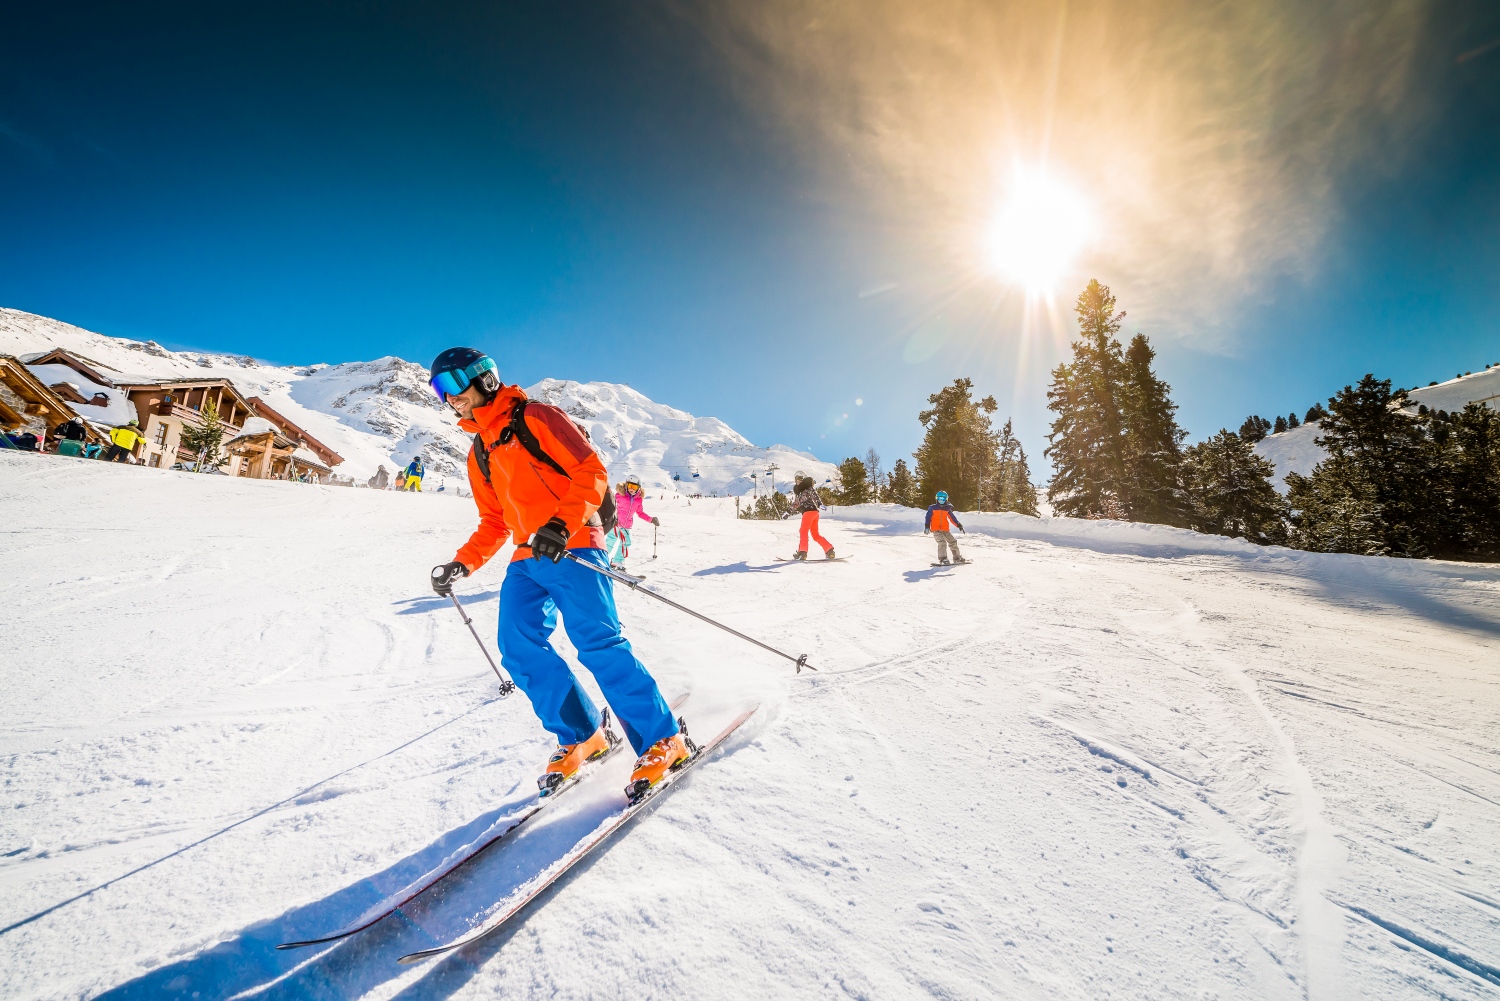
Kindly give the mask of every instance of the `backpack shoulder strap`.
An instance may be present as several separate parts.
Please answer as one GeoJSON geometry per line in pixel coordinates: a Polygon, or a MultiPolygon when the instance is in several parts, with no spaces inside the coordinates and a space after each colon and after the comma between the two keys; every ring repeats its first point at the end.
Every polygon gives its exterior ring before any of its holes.
{"type": "MultiPolygon", "coordinates": [[[[545,464],[563,476],[571,479],[566,470],[542,448],[541,443],[525,422],[525,410],[530,401],[524,399],[517,401],[512,411],[511,418],[506,431],[521,443],[524,448],[537,460],[545,464]]],[[[506,436],[503,432],[502,443],[506,436]]]]}
{"type": "Polygon", "coordinates": [[[478,467],[486,483],[493,487],[490,469],[490,450],[483,440],[481,434],[477,433],[473,436],[472,451],[475,456],[478,467]]]}

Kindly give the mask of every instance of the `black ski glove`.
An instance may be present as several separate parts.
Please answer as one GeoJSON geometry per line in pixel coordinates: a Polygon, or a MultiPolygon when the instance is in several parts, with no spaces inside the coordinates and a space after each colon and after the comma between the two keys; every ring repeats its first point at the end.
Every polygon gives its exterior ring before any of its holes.
{"type": "Polygon", "coordinates": [[[452,562],[432,568],[431,581],[433,589],[438,595],[449,597],[452,593],[453,581],[469,576],[469,569],[461,562],[452,562]]]}
{"type": "Polygon", "coordinates": [[[569,534],[565,523],[559,518],[553,518],[533,534],[531,544],[534,559],[548,559],[555,564],[560,562],[566,550],[569,534]]]}
{"type": "Polygon", "coordinates": [[[651,524],[655,527],[660,525],[660,519],[657,517],[653,517],[651,520],[651,524]]]}

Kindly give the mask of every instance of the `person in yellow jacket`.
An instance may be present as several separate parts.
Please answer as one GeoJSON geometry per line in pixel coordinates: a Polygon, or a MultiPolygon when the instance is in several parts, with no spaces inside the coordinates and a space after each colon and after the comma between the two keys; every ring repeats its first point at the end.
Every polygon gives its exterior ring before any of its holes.
{"type": "Polygon", "coordinates": [[[109,434],[111,445],[104,457],[105,461],[124,461],[131,455],[137,441],[142,439],[139,429],[138,421],[133,419],[126,424],[115,428],[109,434]]]}

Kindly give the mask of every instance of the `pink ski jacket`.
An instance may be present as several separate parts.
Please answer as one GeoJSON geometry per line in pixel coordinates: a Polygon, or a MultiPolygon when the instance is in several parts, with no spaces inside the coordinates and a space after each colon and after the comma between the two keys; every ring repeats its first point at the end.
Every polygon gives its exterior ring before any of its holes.
{"type": "Polygon", "coordinates": [[[621,528],[628,530],[633,529],[636,515],[649,523],[652,517],[643,510],[644,492],[633,494],[623,491],[615,493],[618,523],[621,528]]]}

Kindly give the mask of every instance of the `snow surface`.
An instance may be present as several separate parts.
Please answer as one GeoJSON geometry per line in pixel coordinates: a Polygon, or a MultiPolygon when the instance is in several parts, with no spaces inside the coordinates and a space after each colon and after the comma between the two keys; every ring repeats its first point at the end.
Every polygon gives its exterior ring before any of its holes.
{"type": "MultiPolygon", "coordinates": [[[[875,506],[831,512],[823,529],[849,562],[788,565],[793,523],[735,521],[727,501],[661,501],[660,560],[640,538],[631,562],[660,593],[798,654],[821,670],[804,673],[637,593],[618,595],[626,632],[701,736],[753,701],[764,706],[748,730],[508,933],[441,961],[401,968],[395,957],[457,933],[617,804],[628,762],[616,759],[528,833],[454,877],[451,885],[341,945],[286,954],[273,944],[338,926],[528,800],[550,744],[519,695],[505,700],[454,610],[427,590],[427,568],[448,559],[476,521],[471,500],[205,476],[45,456],[0,454],[0,584],[7,608],[0,757],[0,996],[7,998],[1104,998],[1496,998],[1500,982],[1500,567],[1292,552],[1156,526],[966,514],[968,567],[937,569],[917,511],[875,506]]],[[[504,555],[461,585],[467,609],[491,643],[504,555]]]]}
{"type": "MultiPolygon", "coordinates": [[[[1307,477],[1328,453],[1314,441],[1321,432],[1315,421],[1279,434],[1268,435],[1254,446],[1257,453],[1272,462],[1275,467],[1273,483],[1282,494],[1287,492],[1285,477],[1293,471],[1307,477]]],[[[1430,409],[1454,412],[1461,410],[1470,402],[1480,403],[1493,408],[1500,407],[1500,365],[1493,368],[1438,384],[1409,391],[1410,409],[1413,413],[1417,405],[1425,405],[1430,409]]]]}
{"type": "Polygon", "coordinates": [[[1254,445],[1255,452],[1271,462],[1276,469],[1271,481],[1278,491],[1285,494],[1288,489],[1285,477],[1294,472],[1309,477],[1317,464],[1327,456],[1326,450],[1316,443],[1316,439],[1321,433],[1319,422],[1309,422],[1282,433],[1269,435],[1254,445]]]}
{"type": "MultiPolygon", "coordinates": [[[[245,397],[258,397],[345,458],[334,472],[364,482],[383,464],[391,471],[405,467],[416,454],[425,455],[430,479],[441,485],[444,475],[462,476],[470,439],[430,390],[425,367],[396,357],[331,365],[275,366],[244,356],[167,350],[158,344],[111,337],[17,310],[0,308],[0,352],[28,358],[60,346],[90,362],[107,377],[122,384],[169,379],[228,378],[245,397]]],[[[745,495],[757,488],[749,475],[778,465],[779,485],[785,486],[791,473],[801,469],[820,481],[836,477],[836,466],[781,445],[756,447],[717,418],[701,418],[653,401],[629,387],[606,383],[579,383],[548,379],[528,389],[528,395],[563,405],[589,426],[617,481],[634,472],[648,488],[676,486],[684,494],[745,495]]],[[[81,385],[88,381],[66,365],[38,366],[48,384],[67,380],[81,385]]],[[[136,414],[120,392],[99,387],[131,412],[118,422],[90,413],[90,418],[121,424],[136,414]]],[[[92,396],[93,383],[83,393],[92,396]]]]}

